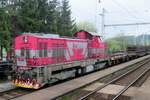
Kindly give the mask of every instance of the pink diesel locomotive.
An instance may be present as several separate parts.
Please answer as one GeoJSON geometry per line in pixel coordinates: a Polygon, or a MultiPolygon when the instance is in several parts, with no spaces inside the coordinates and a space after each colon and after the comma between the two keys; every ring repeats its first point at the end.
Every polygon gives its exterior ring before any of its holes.
{"type": "Polygon", "coordinates": [[[15,85],[20,87],[37,89],[40,88],[46,84],[51,83],[71,77],[73,77],[76,75],[81,75],[85,73],[93,71],[101,68],[108,62],[109,58],[107,54],[107,47],[106,43],[102,42],[102,41],[99,35],[95,33],[91,33],[86,31],[80,31],[76,33],[75,33],[73,37],[73,38],[60,37],[59,35],[47,34],[41,34],[33,33],[35,34],[27,33],[26,33],[15,38],[15,59],[16,63],[15,76],[13,81],[15,85]]]}

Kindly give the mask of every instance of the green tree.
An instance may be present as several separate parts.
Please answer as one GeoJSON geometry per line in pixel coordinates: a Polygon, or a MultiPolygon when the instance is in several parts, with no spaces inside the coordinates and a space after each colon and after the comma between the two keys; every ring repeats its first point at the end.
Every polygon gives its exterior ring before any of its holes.
{"type": "Polygon", "coordinates": [[[39,32],[47,32],[48,31],[46,27],[48,26],[47,22],[48,10],[48,1],[46,0],[37,0],[37,8],[34,9],[36,9],[36,13],[34,14],[37,14],[37,18],[35,17],[36,20],[40,22],[38,23],[39,25],[39,32]]]}
{"type": "Polygon", "coordinates": [[[119,33],[116,38],[116,42],[117,40],[122,50],[126,50],[127,47],[129,43],[128,44],[127,37],[123,34],[125,33],[119,33]]]}
{"type": "Polygon", "coordinates": [[[0,20],[1,18],[0,25],[0,41],[1,55],[1,59],[3,57],[2,52],[2,48],[5,48],[7,52],[9,50],[11,46],[10,47],[11,41],[11,30],[10,17],[8,13],[2,8],[0,8],[0,20]]]}
{"type": "Polygon", "coordinates": [[[50,1],[46,0],[22,0],[21,5],[19,12],[19,17],[22,30],[22,31],[26,32],[30,31],[31,32],[37,32],[52,33],[52,32],[56,33],[58,29],[57,22],[58,24],[58,16],[57,18],[58,14],[59,16],[57,8],[58,4],[57,0],[48,0],[50,1]]]}
{"type": "Polygon", "coordinates": [[[51,0],[53,1],[49,1],[48,6],[48,12],[46,18],[46,28],[48,32],[53,33],[57,33],[58,31],[58,24],[57,26],[58,21],[58,17],[60,13],[59,14],[58,8],[59,2],[56,0],[51,0]]]}
{"type": "Polygon", "coordinates": [[[114,39],[111,39],[107,40],[107,41],[109,49],[110,54],[111,53],[116,51],[120,51],[121,49],[120,44],[119,46],[119,42],[114,39]]]}
{"type": "Polygon", "coordinates": [[[60,15],[58,19],[58,30],[59,28],[58,33],[61,33],[59,34],[63,35],[71,36],[73,34],[74,24],[74,20],[71,19],[71,12],[69,4],[69,1],[67,0],[63,0],[62,3],[62,5],[60,11],[60,15]]]}
{"type": "Polygon", "coordinates": [[[75,22],[74,21],[72,32],[73,34],[77,32],[78,31],[79,31],[77,26],[75,22]]]}
{"type": "Polygon", "coordinates": [[[97,32],[97,30],[95,26],[91,23],[86,21],[82,21],[84,22],[79,22],[77,25],[78,30],[83,30],[91,32],[97,32]]]}
{"type": "Polygon", "coordinates": [[[107,39],[107,42],[109,46],[109,51],[112,52],[124,50],[126,50],[127,46],[129,45],[128,41],[129,37],[126,36],[122,33],[118,34],[116,37],[109,39],[107,39]]]}
{"type": "Polygon", "coordinates": [[[41,16],[39,16],[40,12],[39,8],[38,10],[39,4],[40,3],[36,0],[22,0],[20,3],[21,8],[19,10],[19,21],[21,28],[22,31],[25,32],[39,32],[41,30],[41,26],[43,22],[43,20],[39,19],[41,20],[37,19],[41,16]]]}

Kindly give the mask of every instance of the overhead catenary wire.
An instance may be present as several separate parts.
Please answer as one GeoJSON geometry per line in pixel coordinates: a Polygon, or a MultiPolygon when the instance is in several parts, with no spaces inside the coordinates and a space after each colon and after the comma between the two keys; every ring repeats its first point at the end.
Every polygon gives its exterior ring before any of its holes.
{"type": "Polygon", "coordinates": [[[115,0],[112,0],[114,3],[115,4],[126,12],[133,18],[139,20],[141,19],[137,18],[137,16],[132,13],[130,12],[132,11],[130,11],[124,6],[122,4],[115,0]]]}

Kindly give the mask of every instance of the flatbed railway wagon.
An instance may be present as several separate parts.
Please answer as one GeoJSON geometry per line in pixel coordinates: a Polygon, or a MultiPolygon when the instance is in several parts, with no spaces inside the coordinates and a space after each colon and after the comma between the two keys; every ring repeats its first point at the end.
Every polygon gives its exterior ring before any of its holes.
{"type": "Polygon", "coordinates": [[[149,46],[135,45],[132,45],[128,46],[126,51],[128,54],[129,58],[135,58],[143,56],[147,54],[149,54],[150,48],[149,46]]]}
{"type": "Polygon", "coordinates": [[[13,67],[13,61],[9,61],[11,60],[7,61],[0,61],[0,79],[5,79],[9,77],[10,76],[11,76],[13,69],[12,65],[13,67]]]}
{"type": "Polygon", "coordinates": [[[107,53],[107,44],[103,42],[98,34],[84,31],[80,31],[80,32],[75,33],[73,38],[64,38],[57,35],[47,34],[36,34],[28,33],[18,36],[15,40],[15,58],[16,66],[15,73],[13,81],[15,85],[20,87],[37,89],[45,85],[46,84],[76,76],[76,75],[80,75],[102,68],[110,59],[108,54],[107,53]]]}

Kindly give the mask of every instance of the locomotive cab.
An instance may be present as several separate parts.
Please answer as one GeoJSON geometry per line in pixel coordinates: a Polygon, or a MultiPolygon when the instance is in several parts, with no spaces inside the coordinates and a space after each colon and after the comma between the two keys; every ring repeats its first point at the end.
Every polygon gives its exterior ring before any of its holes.
{"type": "Polygon", "coordinates": [[[15,43],[16,43],[15,48],[16,65],[16,72],[14,76],[14,80],[13,81],[15,85],[20,87],[29,88],[37,89],[43,86],[44,85],[45,81],[44,76],[44,70],[46,70],[42,67],[41,66],[37,67],[33,66],[35,64],[36,50],[34,50],[36,46],[32,41],[36,41],[32,39],[34,39],[35,38],[30,39],[31,37],[31,36],[27,34],[26,36],[26,34],[21,36],[20,36],[16,38],[15,43]],[[43,84],[39,84],[42,83],[43,83],[43,84]]]}
{"type": "Polygon", "coordinates": [[[31,56],[31,44],[29,42],[29,36],[27,35],[23,36],[20,36],[16,38],[15,43],[16,43],[15,46],[15,52],[16,62],[17,66],[27,66],[28,64],[29,59],[31,56]]]}

